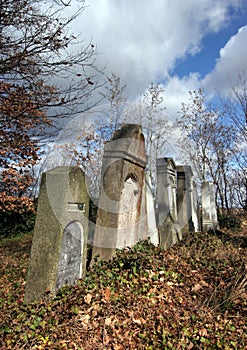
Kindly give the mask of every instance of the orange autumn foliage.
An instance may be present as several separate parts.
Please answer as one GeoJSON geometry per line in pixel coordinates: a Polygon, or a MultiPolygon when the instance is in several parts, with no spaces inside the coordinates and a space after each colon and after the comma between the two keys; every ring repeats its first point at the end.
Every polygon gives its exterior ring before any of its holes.
{"type": "Polygon", "coordinates": [[[33,182],[33,177],[30,171],[38,159],[39,148],[36,141],[32,136],[31,130],[41,127],[46,124],[50,124],[44,113],[33,100],[32,94],[27,92],[24,88],[7,83],[1,82],[0,87],[0,168],[1,183],[0,188],[0,210],[5,211],[14,211],[21,212],[33,210],[33,199],[29,196],[28,191],[33,182]]]}

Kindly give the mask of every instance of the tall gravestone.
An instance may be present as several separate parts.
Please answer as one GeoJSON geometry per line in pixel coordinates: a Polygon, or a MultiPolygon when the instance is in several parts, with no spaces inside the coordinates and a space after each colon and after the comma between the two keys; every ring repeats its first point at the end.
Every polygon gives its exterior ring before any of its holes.
{"type": "Polygon", "coordinates": [[[151,179],[149,174],[147,172],[145,175],[144,188],[143,193],[145,193],[146,209],[147,220],[148,234],[150,241],[153,245],[158,246],[159,244],[159,240],[158,231],[156,223],[155,209],[154,206],[154,199],[152,191],[151,179]]]}
{"type": "Polygon", "coordinates": [[[190,166],[185,166],[177,166],[177,204],[178,222],[180,230],[182,237],[195,230],[194,224],[192,220],[192,180],[193,174],[192,170],[190,166]]]}
{"type": "Polygon", "coordinates": [[[139,241],[147,238],[148,234],[147,229],[147,219],[145,205],[145,199],[143,195],[144,172],[147,162],[145,148],[144,137],[140,126],[135,124],[124,124],[120,130],[116,131],[111,141],[105,145],[102,167],[100,191],[99,203],[92,251],[93,261],[95,256],[99,255],[100,259],[109,260],[114,256],[116,248],[120,249],[133,246],[139,241]]]}
{"type": "Polygon", "coordinates": [[[197,187],[197,186],[194,180],[192,183],[192,219],[194,226],[195,233],[201,230],[200,210],[198,194],[197,187]]]}
{"type": "Polygon", "coordinates": [[[41,299],[48,289],[52,296],[56,294],[57,290],[66,284],[72,285],[83,276],[86,266],[88,225],[89,199],[86,188],[85,175],[79,167],[57,167],[43,174],[41,182],[36,220],[32,245],[30,262],[25,293],[25,301],[28,302],[41,299]]]}
{"type": "Polygon", "coordinates": [[[177,242],[180,238],[179,228],[177,224],[177,205],[176,201],[177,179],[177,172],[175,163],[172,158],[157,158],[157,192],[158,214],[159,240],[160,246],[166,248],[177,242]]]}
{"type": "Polygon", "coordinates": [[[214,185],[208,181],[203,181],[202,186],[202,226],[203,232],[206,232],[210,230],[218,229],[219,227],[217,218],[217,214],[215,198],[215,192],[214,185]]]}

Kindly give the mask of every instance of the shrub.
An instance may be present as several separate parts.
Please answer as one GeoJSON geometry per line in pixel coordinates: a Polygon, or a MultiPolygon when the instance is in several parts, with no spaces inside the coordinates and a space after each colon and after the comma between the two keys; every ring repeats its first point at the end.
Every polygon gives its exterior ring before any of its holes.
{"type": "Polygon", "coordinates": [[[0,211],[0,237],[5,237],[16,236],[20,234],[27,233],[33,230],[35,221],[35,213],[31,212],[23,213],[10,212],[6,212],[0,211]]]}
{"type": "Polygon", "coordinates": [[[235,232],[239,230],[241,226],[241,220],[235,216],[231,215],[218,214],[218,219],[220,227],[221,228],[226,228],[235,232]]]}

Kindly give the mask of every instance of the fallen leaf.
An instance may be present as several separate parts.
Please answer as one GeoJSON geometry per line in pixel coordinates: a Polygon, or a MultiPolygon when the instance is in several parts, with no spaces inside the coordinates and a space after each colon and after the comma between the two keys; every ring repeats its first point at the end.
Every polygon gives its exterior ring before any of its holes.
{"type": "Polygon", "coordinates": [[[106,287],[104,294],[104,298],[107,302],[109,300],[111,293],[111,291],[109,287],[106,287]]]}
{"type": "Polygon", "coordinates": [[[88,315],[84,315],[79,318],[79,319],[81,322],[83,327],[86,328],[88,327],[89,319],[90,321],[90,316],[88,315]]]}
{"type": "Polygon", "coordinates": [[[206,328],[202,328],[204,329],[199,330],[199,334],[200,336],[204,336],[204,337],[208,335],[207,329],[206,328]]]}
{"type": "Polygon", "coordinates": [[[199,284],[200,283],[196,284],[192,287],[191,291],[194,292],[200,291],[199,290],[203,287],[199,284]]]}
{"type": "Polygon", "coordinates": [[[109,326],[111,323],[111,318],[109,317],[105,319],[105,325],[109,326]]]}
{"type": "Polygon", "coordinates": [[[84,301],[88,304],[90,304],[92,299],[92,295],[89,293],[84,297],[84,301]]]}

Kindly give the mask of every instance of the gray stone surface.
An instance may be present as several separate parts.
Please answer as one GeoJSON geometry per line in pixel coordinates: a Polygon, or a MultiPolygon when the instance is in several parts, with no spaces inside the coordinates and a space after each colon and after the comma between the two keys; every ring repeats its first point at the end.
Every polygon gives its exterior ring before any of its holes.
{"type": "Polygon", "coordinates": [[[158,231],[156,223],[156,219],[154,205],[154,200],[152,192],[151,183],[151,179],[148,173],[145,173],[144,191],[146,198],[146,212],[147,218],[148,232],[148,236],[150,240],[150,242],[156,246],[160,245],[159,244],[159,240],[158,231]]]}
{"type": "Polygon", "coordinates": [[[214,185],[211,183],[207,181],[203,181],[202,186],[202,228],[203,232],[206,232],[210,230],[214,230],[219,228],[217,217],[216,205],[215,198],[215,192],[214,185]]]}
{"type": "Polygon", "coordinates": [[[83,260],[82,253],[83,255],[84,237],[83,228],[82,224],[77,221],[73,221],[69,224],[68,224],[64,230],[61,246],[58,267],[56,285],[57,290],[66,284],[73,285],[78,279],[82,277],[82,266],[83,260]]]}
{"type": "Polygon", "coordinates": [[[179,228],[177,224],[177,206],[176,199],[177,177],[177,172],[175,163],[173,159],[164,157],[166,158],[157,158],[157,192],[158,214],[159,241],[161,247],[167,248],[178,241],[180,237],[179,234],[179,228]]]}
{"type": "Polygon", "coordinates": [[[43,174],[41,184],[31,254],[30,262],[25,293],[25,301],[28,302],[41,299],[45,292],[49,289],[51,296],[55,295],[58,288],[65,284],[74,284],[78,278],[82,278],[86,265],[86,258],[89,203],[89,199],[86,188],[85,176],[81,169],[77,167],[58,167],[43,174]]]}
{"type": "Polygon", "coordinates": [[[192,181],[193,173],[191,167],[186,165],[177,166],[177,209],[178,217],[177,221],[180,228],[180,233],[182,237],[195,230],[194,224],[192,220],[192,181]]]}
{"type": "Polygon", "coordinates": [[[199,200],[198,195],[197,186],[195,182],[193,180],[192,185],[192,219],[194,226],[195,233],[201,231],[201,227],[200,212],[199,200]]]}
{"type": "Polygon", "coordinates": [[[140,126],[135,124],[126,124],[119,130],[114,135],[110,142],[106,144],[104,154],[102,166],[99,204],[93,244],[93,262],[95,256],[99,255],[100,259],[108,260],[114,256],[116,248],[120,249],[133,246],[140,240],[147,238],[147,227],[143,194],[144,170],[147,162],[145,148],[144,137],[140,126]]]}

